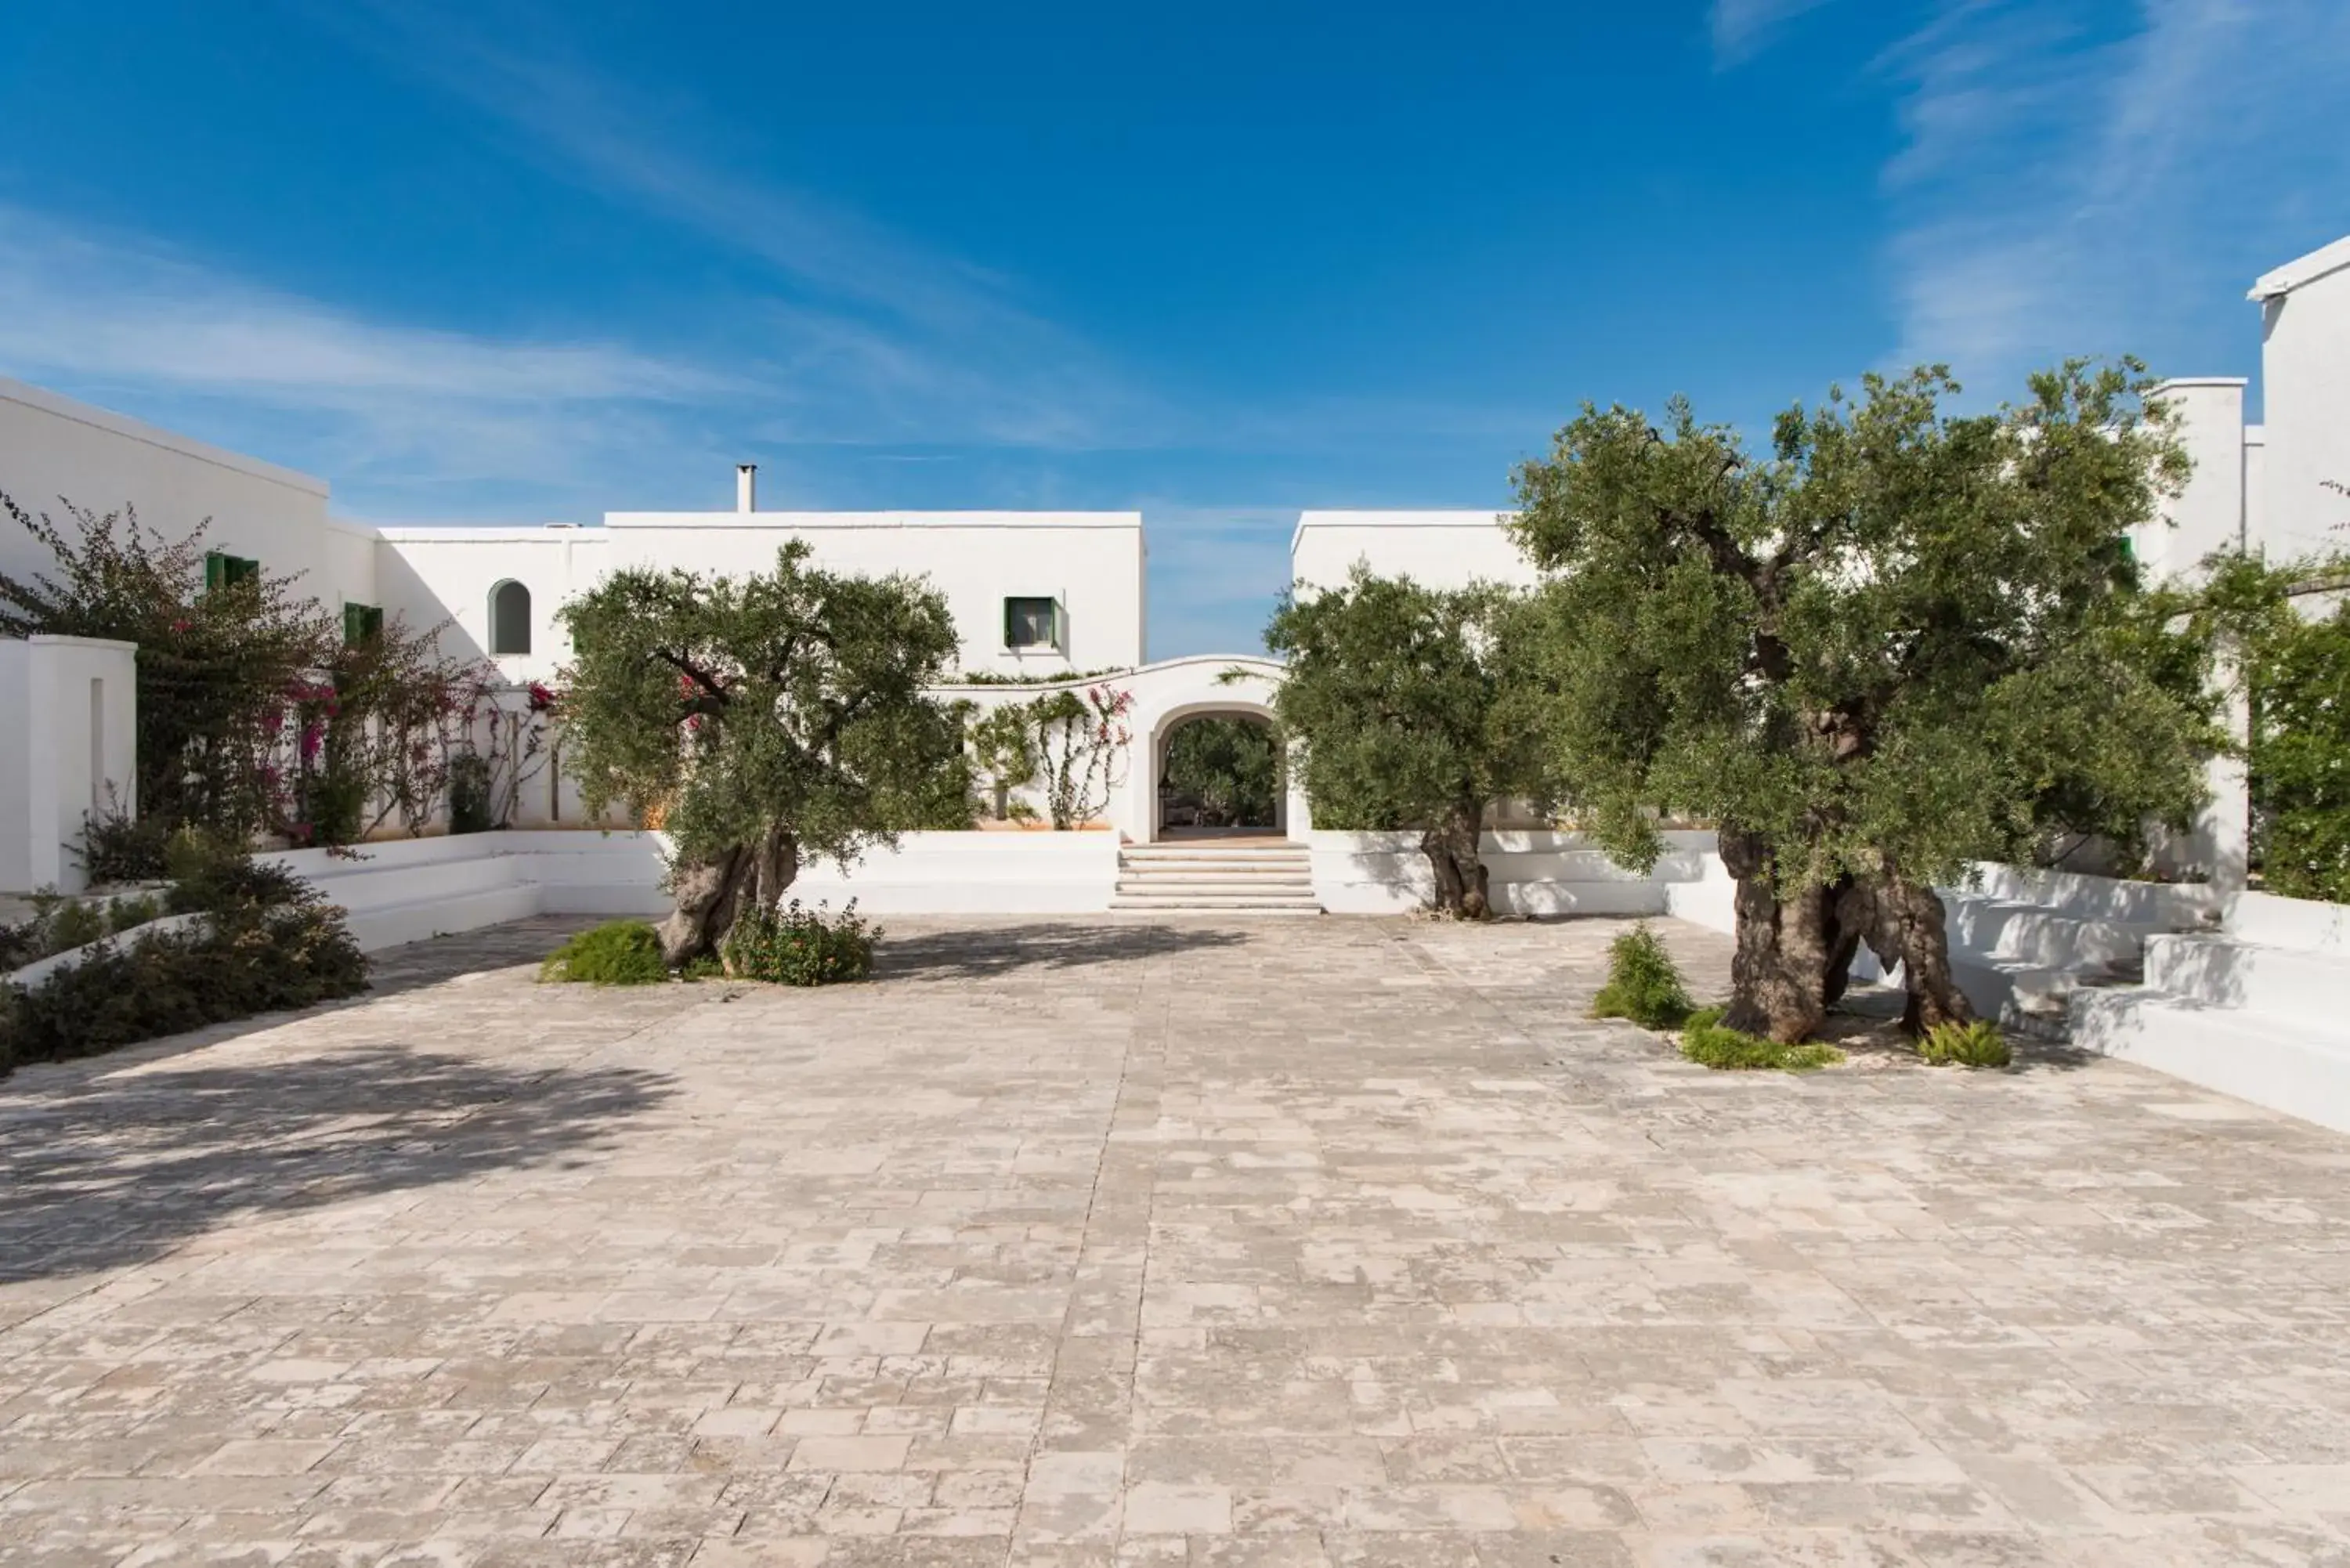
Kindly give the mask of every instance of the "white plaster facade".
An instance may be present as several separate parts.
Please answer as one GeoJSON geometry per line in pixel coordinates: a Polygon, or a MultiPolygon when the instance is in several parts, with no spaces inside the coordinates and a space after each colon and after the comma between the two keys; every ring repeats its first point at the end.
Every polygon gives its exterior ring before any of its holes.
{"type": "Polygon", "coordinates": [[[1409,577],[1430,587],[1455,588],[1481,581],[1530,587],[1537,576],[1503,525],[1512,514],[1464,509],[1303,511],[1293,533],[1291,550],[1293,587],[1300,590],[1340,586],[1358,562],[1382,576],[1409,577]]]}

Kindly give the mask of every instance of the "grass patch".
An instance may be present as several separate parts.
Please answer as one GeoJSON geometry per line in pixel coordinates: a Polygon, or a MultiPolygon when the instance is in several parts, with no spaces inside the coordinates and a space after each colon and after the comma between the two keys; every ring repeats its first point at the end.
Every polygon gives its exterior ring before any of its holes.
{"type": "Polygon", "coordinates": [[[574,935],[541,964],[541,981],[584,982],[600,985],[630,985],[661,983],[671,978],[654,928],[644,920],[616,920],[574,935]]]}
{"type": "Polygon", "coordinates": [[[2012,1064],[2012,1050],[1995,1023],[1980,1020],[1963,1024],[1950,1023],[1935,1026],[1918,1044],[1919,1055],[1929,1064],[1936,1065],[1960,1065],[1970,1068],[2007,1068],[2012,1064]]]}
{"type": "Polygon", "coordinates": [[[1827,1044],[1814,1043],[1787,1044],[1729,1028],[1720,1023],[1725,1010],[1715,1006],[1690,1013],[1681,1033],[1682,1055],[1711,1069],[1738,1071],[1775,1070],[1802,1072],[1819,1069],[1845,1061],[1844,1053],[1827,1044]]]}
{"type": "Polygon", "coordinates": [[[1694,1007],[1679,971],[1660,940],[1643,921],[1614,939],[1609,950],[1609,977],[1593,1002],[1594,1017],[1626,1019],[1648,1029],[1666,1030],[1679,1027],[1689,1019],[1694,1007]]]}

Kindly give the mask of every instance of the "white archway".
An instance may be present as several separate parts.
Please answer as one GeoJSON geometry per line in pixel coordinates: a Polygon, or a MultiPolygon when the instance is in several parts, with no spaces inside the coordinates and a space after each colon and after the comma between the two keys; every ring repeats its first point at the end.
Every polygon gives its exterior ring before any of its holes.
{"type": "MultiPolygon", "coordinates": [[[[1159,789],[1168,738],[1184,721],[1221,713],[1273,722],[1272,695],[1284,670],[1280,663],[1259,656],[1209,656],[1166,660],[1142,667],[1119,682],[1133,692],[1128,773],[1112,812],[1120,834],[1135,843],[1149,843],[1159,838],[1159,789]]],[[[1304,802],[1293,785],[1277,809],[1277,830],[1294,837],[1306,827],[1304,802]]]]}

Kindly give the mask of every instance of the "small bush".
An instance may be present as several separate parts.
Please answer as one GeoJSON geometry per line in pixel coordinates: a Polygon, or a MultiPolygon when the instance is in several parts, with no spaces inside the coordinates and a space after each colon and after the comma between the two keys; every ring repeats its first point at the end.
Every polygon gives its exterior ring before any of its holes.
{"type": "Polygon", "coordinates": [[[1716,1007],[1698,1011],[1688,1016],[1682,1033],[1681,1051],[1686,1058],[1717,1070],[1814,1070],[1843,1062],[1845,1054],[1832,1046],[1813,1043],[1790,1045],[1729,1028],[1720,1023],[1725,1010],[1716,1007]]]}
{"type": "Polygon", "coordinates": [[[109,934],[120,935],[159,918],[164,911],[161,898],[151,895],[118,898],[110,902],[106,910],[106,921],[109,934]]]}
{"type": "Polygon", "coordinates": [[[1948,1023],[1933,1027],[1918,1044],[1919,1055],[1929,1064],[1937,1065],[1961,1065],[1969,1067],[2007,1068],[2013,1063],[2011,1047],[1995,1023],[1980,1020],[1965,1024],[1948,1023]]]}
{"type": "Polygon", "coordinates": [[[795,899],[776,915],[754,915],[737,920],[726,938],[723,954],[727,972],[735,977],[797,986],[810,986],[861,980],[870,973],[873,946],[883,933],[858,915],[853,898],[838,916],[829,916],[821,905],[810,911],[795,899]]]}
{"type": "Polygon", "coordinates": [[[1644,921],[1616,938],[1610,947],[1609,977],[1593,1002],[1593,1015],[1602,1018],[1624,1018],[1649,1029],[1673,1029],[1684,1023],[1693,1008],[1681,976],[1662,942],[1644,921]]]}
{"type": "Polygon", "coordinates": [[[160,880],[168,874],[167,849],[172,834],[171,824],[161,816],[130,818],[115,804],[103,813],[88,816],[78,857],[90,883],[99,885],[160,880]]]}
{"type": "Polygon", "coordinates": [[[540,978],[543,981],[586,982],[599,985],[629,985],[660,983],[671,978],[654,927],[643,921],[624,919],[609,922],[573,936],[542,964],[540,978]]]}
{"type": "Polygon", "coordinates": [[[306,887],[297,900],[267,905],[236,904],[212,913],[211,929],[172,932],[127,946],[109,941],[80,962],[58,972],[30,992],[15,991],[0,1029],[0,1063],[69,1059],[223,1022],[356,994],[367,988],[366,961],[344,924],[343,913],[306,887]]]}

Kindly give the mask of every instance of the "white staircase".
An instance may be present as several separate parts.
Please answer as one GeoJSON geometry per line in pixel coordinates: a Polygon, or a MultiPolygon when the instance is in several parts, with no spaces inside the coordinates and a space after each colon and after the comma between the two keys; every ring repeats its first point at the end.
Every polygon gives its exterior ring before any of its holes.
{"type": "Polygon", "coordinates": [[[2336,1130],[2350,1131],[2350,908],[2244,892],[2229,900],[2224,921],[2217,932],[2152,935],[2146,942],[2143,985],[2077,992],[2071,1000],[2074,1044],[2083,1049],[2132,1061],[2336,1130]]]}
{"type": "Polygon", "coordinates": [[[1211,840],[1122,846],[1111,909],[1115,911],[1196,914],[1312,915],[1323,912],[1314,892],[1310,852],[1305,846],[1284,843],[1221,844],[1211,840]]]}

